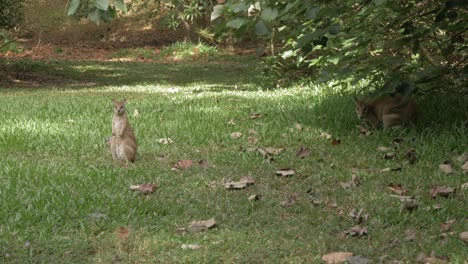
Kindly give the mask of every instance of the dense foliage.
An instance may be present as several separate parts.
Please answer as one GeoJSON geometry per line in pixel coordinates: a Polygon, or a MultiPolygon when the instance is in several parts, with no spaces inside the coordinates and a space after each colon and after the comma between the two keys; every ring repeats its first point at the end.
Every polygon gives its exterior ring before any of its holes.
{"type": "Polygon", "coordinates": [[[282,47],[281,54],[274,57],[274,62],[282,67],[277,68],[282,73],[286,69],[300,70],[317,82],[337,81],[354,84],[363,80],[370,81],[368,86],[382,88],[387,92],[410,92],[417,88],[434,89],[452,87],[457,90],[468,86],[466,82],[467,67],[466,62],[466,46],[464,39],[467,30],[466,21],[467,16],[466,1],[456,0],[441,1],[437,0],[422,1],[408,0],[389,1],[385,0],[345,1],[281,1],[265,0],[260,2],[248,1],[228,1],[215,7],[211,16],[222,25],[220,32],[234,29],[239,36],[250,33],[270,40],[271,54],[275,56],[273,47],[280,43],[282,47]]]}
{"type": "Polygon", "coordinates": [[[22,17],[21,10],[21,8],[24,2],[23,0],[0,0],[0,28],[4,28],[9,29],[14,27],[18,24],[22,17]]]}

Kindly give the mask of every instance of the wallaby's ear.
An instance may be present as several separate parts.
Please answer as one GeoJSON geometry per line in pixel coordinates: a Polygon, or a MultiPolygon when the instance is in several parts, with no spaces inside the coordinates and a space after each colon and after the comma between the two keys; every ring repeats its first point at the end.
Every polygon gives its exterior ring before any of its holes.
{"type": "Polygon", "coordinates": [[[127,99],[123,99],[122,102],[125,106],[126,104],[127,99]]]}

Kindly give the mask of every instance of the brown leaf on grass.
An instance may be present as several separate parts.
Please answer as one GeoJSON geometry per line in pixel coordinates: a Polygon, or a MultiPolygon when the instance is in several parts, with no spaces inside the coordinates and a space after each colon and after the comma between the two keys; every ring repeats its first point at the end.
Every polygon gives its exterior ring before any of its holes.
{"type": "Polygon", "coordinates": [[[231,125],[232,126],[236,125],[236,124],[234,120],[235,119],[230,119],[227,123],[227,125],[231,125]]]}
{"type": "Polygon", "coordinates": [[[459,238],[463,241],[468,243],[468,231],[463,231],[465,232],[460,233],[459,238]]]}
{"type": "Polygon", "coordinates": [[[124,240],[128,239],[128,238],[130,235],[130,230],[123,226],[119,226],[121,227],[116,228],[116,235],[119,239],[124,240]]]}
{"type": "Polygon", "coordinates": [[[248,198],[249,201],[258,201],[262,199],[262,195],[254,194],[252,196],[251,194],[248,198]]]}
{"type": "Polygon", "coordinates": [[[356,127],[358,130],[361,136],[367,136],[371,135],[372,132],[370,131],[366,128],[362,126],[358,125],[356,127]]]}
{"type": "Polygon", "coordinates": [[[446,232],[450,230],[452,226],[455,222],[455,220],[449,220],[445,222],[444,221],[441,225],[441,228],[442,232],[446,232]]]}
{"type": "Polygon", "coordinates": [[[257,113],[252,113],[250,117],[252,119],[262,118],[263,117],[267,115],[263,114],[257,113]]]}
{"type": "Polygon", "coordinates": [[[259,141],[260,140],[256,137],[252,135],[248,137],[247,140],[249,144],[253,145],[258,143],[259,141]]]}
{"type": "Polygon", "coordinates": [[[308,148],[306,148],[302,146],[301,147],[299,150],[296,154],[297,157],[302,159],[309,156],[310,154],[310,149],[308,148]]]}
{"type": "Polygon", "coordinates": [[[203,159],[202,161],[201,159],[198,163],[199,166],[206,169],[207,167],[208,169],[209,165],[208,161],[203,159]]]}
{"type": "Polygon", "coordinates": [[[439,170],[444,173],[448,175],[451,174],[453,174],[453,168],[451,163],[447,161],[445,162],[444,163],[439,165],[439,170]]]}
{"type": "Polygon", "coordinates": [[[439,264],[448,263],[448,259],[446,257],[436,256],[434,250],[429,257],[422,252],[417,256],[416,261],[420,263],[429,264],[439,264]]]}
{"type": "Polygon", "coordinates": [[[322,132],[319,137],[322,138],[329,139],[333,136],[331,135],[330,134],[326,132],[322,132]]]}
{"type": "Polygon", "coordinates": [[[468,162],[468,152],[466,152],[464,153],[458,157],[456,159],[458,163],[463,164],[467,162],[468,162]]]}
{"type": "Polygon", "coordinates": [[[286,168],[285,169],[281,169],[276,171],[276,175],[285,177],[289,177],[294,175],[295,174],[295,170],[294,169],[286,168]]]}
{"type": "Polygon", "coordinates": [[[407,190],[402,184],[393,183],[390,183],[388,187],[389,190],[399,195],[404,195],[408,192],[408,188],[407,190]]]}
{"type": "Polygon", "coordinates": [[[133,190],[138,190],[145,194],[153,193],[154,191],[158,186],[158,184],[147,183],[147,184],[134,185],[130,185],[130,189],[133,190]]]}
{"type": "Polygon", "coordinates": [[[360,184],[360,178],[353,174],[351,180],[347,182],[340,182],[340,186],[344,189],[347,189],[359,186],[360,184]]]}
{"type": "Polygon", "coordinates": [[[384,154],[383,158],[388,160],[389,159],[393,159],[395,156],[395,152],[389,152],[385,154],[384,154]]]}
{"type": "Polygon", "coordinates": [[[303,126],[301,124],[297,123],[295,123],[294,126],[297,130],[302,130],[303,128],[303,126]]]}
{"type": "Polygon", "coordinates": [[[433,204],[435,205],[428,206],[423,209],[427,211],[433,210],[437,211],[443,208],[444,207],[440,204],[433,204]]]}
{"type": "Polygon", "coordinates": [[[277,148],[269,147],[264,150],[269,154],[275,155],[279,155],[280,154],[286,150],[285,148],[277,148]]]}
{"type": "Polygon", "coordinates": [[[157,140],[159,144],[163,145],[167,145],[173,143],[174,141],[170,138],[161,138],[157,140]]]}
{"type": "Polygon", "coordinates": [[[399,145],[404,143],[405,142],[404,138],[398,137],[396,139],[395,137],[392,141],[393,144],[399,145]]]}
{"type": "Polygon", "coordinates": [[[404,158],[408,160],[410,164],[414,164],[417,160],[417,156],[416,151],[414,148],[411,148],[407,150],[404,155],[404,158]]]}
{"type": "Polygon", "coordinates": [[[238,138],[242,137],[243,134],[240,132],[234,132],[230,134],[231,138],[234,139],[240,139],[238,138]]]}
{"type": "Polygon", "coordinates": [[[280,202],[280,205],[284,207],[288,207],[291,206],[296,203],[297,199],[297,197],[293,195],[291,195],[287,197],[287,199],[280,202]]]}
{"type": "Polygon", "coordinates": [[[404,232],[405,236],[404,240],[407,241],[415,241],[416,239],[416,231],[412,229],[406,229],[404,232]]]}
{"type": "Polygon", "coordinates": [[[182,247],[181,248],[184,250],[188,250],[188,249],[192,250],[196,250],[202,248],[202,246],[194,244],[184,244],[180,246],[182,247]]]}
{"type": "Polygon", "coordinates": [[[193,161],[191,160],[181,160],[172,165],[172,170],[177,171],[183,169],[187,169],[189,168],[193,165],[193,161]]]}
{"type": "Polygon", "coordinates": [[[352,236],[357,236],[359,237],[368,235],[368,231],[367,227],[362,227],[358,225],[353,227],[348,230],[344,231],[344,235],[345,234],[352,236]]]}
{"type": "Polygon", "coordinates": [[[380,152],[387,152],[391,150],[391,148],[382,146],[379,146],[376,150],[380,152]]]}
{"type": "Polygon", "coordinates": [[[249,135],[255,135],[259,133],[257,131],[253,129],[249,129],[248,131],[249,135]]]}
{"type": "Polygon", "coordinates": [[[461,185],[461,190],[468,190],[468,182],[466,182],[461,185]]]}
{"type": "Polygon", "coordinates": [[[468,161],[467,161],[461,166],[463,167],[461,167],[464,173],[468,173],[468,161]]]}
{"type": "Polygon", "coordinates": [[[334,252],[322,256],[322,259],[325,263],[329,264],[333,264],[344,263],[348,258],[353,256],[353,253],[351,252],[334,252]]]}
{"type": "Polygon", "coordinates": [[[341,140],[339,139],[333,139],[335,140],[331,141],[331,145],[336,146],[341,144],[341,140]]]}
{"type": "Polygon", "coordinates": [[[207,230],[213,228],[215,225],[216,227],[216,222],[213,218],[210,219],[205,221],[192,221],[189,225],[186,230],[190,232],[198,232],[207,230]]]}
{"type": "Polygon", "coordinates": [[[359,223],[363,223],[367,221],[369,216],[364,210],[362,207],[358,212],[356,209],[354,209],[348,214],[355,222],[359,223]]]}
{"type": "Polygon", "coordinates": [[[412,199],[410,200],[403,201],[400,207],[400,212],[406,212],[404,211],[412,212],[416,210],[419,206],[419,204],[416,200],[412,199]]]}
{"type": "Polygon", "coordinates": [[[229,190],[238,190],[246,188],[248,186],[255,184],[255,183],[254,179],[250,176],[244,176],[237,182],[229,181],[224,184],[225,188],[229,190]]]}
{"type": "Polygon", "coordinates": [[[439,196],[447,198],[452,195],[454,194],[455,189],[450,187],[442,186],[443,187],[436,186],[432,188],[430,193],[432,197],[433,198],[437,198],[435,197],[439,196]]]}

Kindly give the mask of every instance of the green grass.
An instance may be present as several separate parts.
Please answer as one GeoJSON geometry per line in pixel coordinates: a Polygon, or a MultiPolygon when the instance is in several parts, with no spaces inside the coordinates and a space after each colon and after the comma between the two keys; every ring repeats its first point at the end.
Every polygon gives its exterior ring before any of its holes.
{"type": "Polygon", "coordinates": [[[355,127],[358,123],[353,111],[352,98],[329,90],[321,91],[316,87],[296,87],[267,91],[269,87],[262,86],[253,60],[237,59],[232,61],[174,64],[99,62],[62,62],[36,63],[33,69],[70,82],[46,83],[44,88],[0,88],[0,199],[2,203],[0,214],[0,262],[15,263],[110,263],[118,259],[122,263],[319,263],[322,255],[336,251],[350,251],[378,262],[395,260],[412,263],[420,251],[449,257],[451,263],[461,263],[468,258],[467,245],[457,238],[459,233],[467,230],[467,191],[459,188],[468,179],[455,162],[455,174],[447,176],[438,171],[438,164],[468,150],[467,98],[420,98],[423,115],[417,128],[377,132],[367,137],[360,137],[355,127]],[[105,142],[111,131],[112,98],[127,98],[129,119],[135,130],[140,146],[137,161],[127,168],[113,162],[105,142]],[[402,183],[421,204],[414,213],[400,212],[400,203],[386,187],[391,183],[402,183]],[[347,214],[354,208],[364,208],[369,215],[367,237],[360,238],[341,235],[355,224],[347,214]],[[252,147],[247,140],[249,129],[254,129],[259,140],[255,147],[283,147],[287,150],[269,164],[257,153],[242,150],[252,147]],[[195,220],[206,220],[215,217],[218,227],[201,233],[184,233],[177,230],[195,220]],[[246,190],[227,191],[221,185],[225,179],[236,180],[250,174],[257,182],[246,190]],[[391,140],[401,136],[408,142],[396,149],[398,160],[384,160],[376,148],[380,146],[392,147],[391,140]],[[197,166],[178,172],[170,170],[172,163],[182,159],[207,160],[211,167],[204,169],[197,166]],[[454,198],[430,198],[430,188],[435,185],[457,187],[454,198]],[[160,186],[154,194],[144,195],[129,190],[129,185],[156,181],[160,186]],[[413,146],[419,155],[416,164],[410,166],[401,157],[403,152],[413,146]],[[353,173],[360,177],[362,185],[353,189],[341,189],[339,182],[349,181],[353,173]],[[440,224],[451,219],[456,220],[444,243],[440,224]],[[289,178],[274,176],[278,168],[294,168],[297,174],[289,178]],[[126,226],[132,232],[127,240],[117,239],[115,229],[126,226]],[[319,136],[322,131],[342,140],[340,145],[334,146],[319,136]],[[308,189],[313,189],[324,203],[313,206],[308,197],[308,189]],[[311,156],[299,160],[295,153],[302,146],[310,147],[311,156]],[[288,195],[297,195],[298,202],[290,207],[279,206],[288,195]],[[181,249],[182,244],[197,244],[203,247],[195,251],[181,249]],[[414,230],[416,241],[405,241],[405,230],[414,230]],[[402,172],[380,172],[382,168],[403,166],[402,172]],[[158,139],[167,137],[174,139],[174,144],[160,145],[158,139]],[[251,202],[246,198],[253,194],[263,195],[262,201],[251,202]],[[444,207],[437,212],[423,208],[439,203],[444,207]],[[235,141],[229,134],[239,131],[245,135],[235,141]],[[253,112],[265,114],[263,118],[249,119],[253,112]],[[98,213],[106,215],[101,219],[93,219],[90,215],[98,213]],[[387,247],[395,239],[401,240],[393,247],[387,247]],[[296,122],[303,126],[303,130],[295,129],[296,122]],[[234,126],[226,124],[232,119],[236,122],[234,126]],[[139,116],[133,117],[134,110],[138,110],[139,116]]]}
{"type": "Polygon", "coordinates": [[[206,58],[218,58],[223,55],[216,47],[210,46],[200,42],[196,44],[189,42],[177,42],[159,50],[147,48],[123,49],[111,54],[111,58],[121,58],[142,59],[146,59],[165,60],[169,59],[176,60],[182,60],[206,58]]]}

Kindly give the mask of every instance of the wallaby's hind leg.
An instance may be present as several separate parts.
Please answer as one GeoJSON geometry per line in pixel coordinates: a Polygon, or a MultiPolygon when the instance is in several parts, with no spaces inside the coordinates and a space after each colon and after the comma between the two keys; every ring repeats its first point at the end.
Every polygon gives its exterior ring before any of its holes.
{"type": "Polygon", "coordinates": [[[387,115],[383,115],[382,118],[383,126],[384,130],[394,126],[399,125],[401,124],[400,115],[396,114],[385,114],[387,115]]]}
{"type": "Polygon", "coordinates": [[[117,154],[117,144],[116,140],[117,141],[115,136],[113,136],[109,138],[109,145],[113,159],[116,160],[118,159],[117,154]]]}

